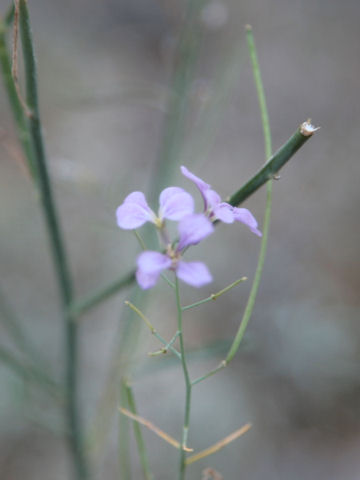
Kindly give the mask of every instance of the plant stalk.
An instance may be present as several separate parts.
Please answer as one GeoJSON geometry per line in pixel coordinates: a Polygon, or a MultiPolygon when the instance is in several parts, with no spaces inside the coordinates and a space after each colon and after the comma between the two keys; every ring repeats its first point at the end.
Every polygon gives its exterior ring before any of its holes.
{"type": "Polygon", "coordinates": [[[186,392],[185,393],[185,408],[183,428],[182,439],[182,447],[180,450],[179,473],[178,478],[181,480],[185,480],[186,462],[186,453],[184,449],[187,444],[188,433],[190,420],[191,394],[192,390],[192,385],[189,374],[185,353],[183,334],[182,315],[182,309],[180,300],[179,283],[177,278],[175,276],[177,317],[179,336],[178,334],[179,339],[182,367],[184,376],[186,392]]]}
{"type": "Polygon", "coordinates": [[[20,29],[24,61],[26,85],[26,102],[30,111],[29,122],[29,130],[33,146],[38,185],[55,268],[60,296],[62,305],[65,335],[65,353],[66,369],[65,373],[66,395],[66,414],[68,426],[68,440],[73,459],[76,475],[79,480],[84,480],[88,478],[88,468],[83,447],[81,429],[77,399],[78,378],[77,374],[78,366],[77,324],[73,315],[68,312],[73,299],[73,287],[62,235],[48,171],[40,118],[37,87],[37,73],[27,1],[20,0],[19,5],[20,29]]]}

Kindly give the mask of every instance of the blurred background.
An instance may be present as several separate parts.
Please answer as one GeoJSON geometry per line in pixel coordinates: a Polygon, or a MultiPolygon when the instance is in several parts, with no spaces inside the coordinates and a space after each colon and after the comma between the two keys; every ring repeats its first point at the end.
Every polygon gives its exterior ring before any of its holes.
{"type": "MultiPolygon", "coordinates": [[[[322,129],[287,163],[274,187],[274,200],[267,259],[255,309],[242,347],[230,367],[195,387],[189,444],[200,451],[250,421],[254,428],[223,451],[189,467],[188,480],[200,479],[203,468],[214,467],[225,479],[268,480],[354,480],[359,478],[360,425],[359,226],[359,81],[360,3],[354,0],[306,0],[299,2],[284,0],[208,0],[186,33],[188,43],[179,51],[178,44],[184,28],[185,1],[174,0],[97,0],[29,1],[39,72],[41,110],[50,168],[79,299],[132,270],[139,248],[133,235],[117,228],[113,212],[132,190],[150,191],[155,181],[183,186],[201,201],[192,184],[180,176],[179,165],[184,164],[210,184],[224,197],[236,191],[264,162],[262,127],[244,30],[247,22],[253,26],[268,104],[274,149],[279,148],[308,116],[322,129]],[[173,72],[185,71],[180,121],[166,115],[179,88],[173,72]],[[171,155],[174,167],[159,179],[157,166],[164,155],[171,155]]],[[[23,337],[9,328],[8,318],[16,316],[26,336],[26,349],[34,351],[45,371],[60,383],[64,367],[62,326],[54,274],[38,200],[22,160],[6,95],[0,84],[0,185],[1,345],[26,363],[23,337]]],[[[188,313],[184,319],[186,345],[191,349],[190,368],[193,378],[215,367],[223,357],[241,319],[256,265],[260,240],[240,225],[222,226],[205,243],[188,254],[207,263],[215,278],[215,283],[198,291],[184,285],[182,292],[184,304],[203,298],[244,275],[250,279],[218,300],[188,313]]],[[[0,479],[69,479],[69,465],[62,436],[63,416],[50,386],[38,379],[39,390],[4,357],[0,366],[0,479]]],[[[81,408],[88,430],[95,420],[104,389],[117,389],[116,381],[108,375],[126,317],[122,302],[133,294],[128,288],[81,318],[81,408]]],[[[149,358],[146,353],[159,347],[143,328],[133,356],[133,382],[139,413],[179,438],[185,402],[181,367],[166,357],[149,358]]],[[[95,452],[97,478],[118,479],[117,415],[99,419],[95,452]]],[[[169,339],[177,327],[173,299],[165,284],[152,291],[145,311],[162,335],[169,339]]],[[[143,431],[156,480],[176,478],[177,452],[148,431],[143,431]]],[[[266,196],[263,188],[245,203],[262,225],[266,196]]],[[[131,445],[134,479],[142,479],[135,444],[131,445]]],[[[4,16],[10,2],[0,0],[0,12],[4,16]]]]}

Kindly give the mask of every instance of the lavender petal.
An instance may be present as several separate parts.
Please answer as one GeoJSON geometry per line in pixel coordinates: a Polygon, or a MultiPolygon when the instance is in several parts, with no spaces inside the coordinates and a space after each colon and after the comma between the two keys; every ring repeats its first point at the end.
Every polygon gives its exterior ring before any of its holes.
{"type": "Polygon", "coordinates": [[[211,282],[212,278],[211,274],[205,264],[201,262],[189,262],[179,261],[177,267],[176,273],[177,277],[186,283],[194,287],[200,287],[211,282]]]}
{"type": "Polygon", "coordinates": [[[171,259],[166,255],[159,252],[153,251],[145,251],[140,254],[137,259],[137,265],[139,270],[147,274],[159,273],[164,270],[170,267],[172,263],[171,259]]]}
{"type": "Polygon", "coordinates": [[[258,236],[261,237],[262,235],[261,231],[256,227],[258,227],[258,223],[255,218],[249,210],[244,208],[238,208],[234,207],[233,209],[234,215],[234,219],[248,226],[251,231],[258,236]]]}
{"type": "Polygon", "coordinates": [[[213,212],[214,216],[214,218],[229,224],[234,222],[235,218],[234,219],[234,214],[233,207],[229,204],[225,202],[222,202],[214,208],[213,212]]]}
{"type": "Polygon", "coordinates": [[[160,218],[165,218],[170,220],[179,221],[184,217],[193,213],[194,211],[194,201],[191,195],[181,188],[177,187],[169,187],[161,192],[159,201],[160,205],[159,214],[160,218]]]}
{"type": "Polygon", "coordinates": [[[116,213],[117,223],[120,228],[125,229],[135,229],[141,226],[148,221],[153,221],[154,217],[154,214],[148,205],[145,198],[144,194],[141,192],[133,192],[127,196],[122,204],[117,208],[116,213]]]}
{"type": "Polygon", "coordinates": [[[186,247],[197,244],[208,236],[214,231],[214,227],[210,221],[205,215],[201,214],[194,214],[186,217],[179,222],[178,226],[179,236],[180,236],[179,243],[177,247],[177,251],[181,251],[186,247]]]}
{"type": "Polygon", "coordinates": [[[136,278],[138,283],[140,287],[144,290],[151,288],[156,284],[162,271],[170,267],[172,262],[170,258],[165,255],[155,251],[145,251],[140,254],[137,259],[137,265],[136,278]]]}

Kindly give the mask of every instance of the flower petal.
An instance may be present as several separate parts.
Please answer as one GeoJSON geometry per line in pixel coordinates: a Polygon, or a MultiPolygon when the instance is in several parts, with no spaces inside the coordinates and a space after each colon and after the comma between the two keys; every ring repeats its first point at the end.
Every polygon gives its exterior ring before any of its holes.
{"type": "Polygon", "coordinates": [[[170,267],[172,262],[170,258],[158,252],[152,251],[145,251],[140,254],[137,259],[137,265],[136,278],[138,283],[140,287],[144,290],[151,288],[156,284],[160,275],[162,271],[170,267]]]}
{"type": "Polygon", "coordinates": [[[212,212],[221,202],[221,198],[219,194],[215,191],[211,189],[209,189],[205,191],[204,192],[205,201],[206,205],[206,209],[210,209],[212,212]]]}
{"type": "Polygon", "coordinates": [[[176,275],[180,279],[186,283],[192,286],[196,287],[200,287],[212,281],[212,277],[207,267],[204,263],[200,262],[189,262],[179,261],[177,265],[176,275]]]}
{"type": "Polygon", "coordinates": [[[166,255],[159,252],[153,251],[145,251],[140,254],[137,259],[137,265],[140,270],[145,273],[150,274],[160,272],[170,267],[172,263],[171,259],[166,255]]]}
{"type": "Polygon", "coordinates": [[[213,209],[213,212],[214,218],[229,224],[234,222],[235,218],[234,219],[234,214],[233,207],[229,204],[225,202],[222,202],[213,209]]]}
{"type": "Polygon", "coordinates": [[[136,272],[136,278],[137,282],[141,289],[146,290],[151,288],[155,286],[159,278],[160,274],[160,272],[151,274],[144,273],[144,272],[138,269],[136,272]]]}
{"type": "Polygon", "coordinates": [[[154,214],[148,205],[145,198],[144,194],[141,192],[133,192],[127,196],[122,204],[117,208],[116,213],[117,223],[120,228],[125,229],[135,229],[141,226],[148,221],[153,221],[154,217],[154,214]]]}
{"type": "Polygon", "coordinates": [[[255,218],[249,210],[244,208],[238,208],[234,207],[233,209],[234,215],[234,219],[248,226],[251,231],[258,236],[261,237],[262,235],[261,231],[256,227],[258,227],[258,223],[255,218]]]}
{"type": "Polygon", "coordinates": [[[189,179],[194,182],[202,194],[205,190],[207,190],[211,188],[211,186],[198,177],[188,170],[185,166],[181,166],[180,168],[183,175],[189,179]]]}
{"type": "Polygon", "coordinates": [[[159,201],[160,205],[159,214],[160,218],[166,218],[170,220],[179,221],[184,217],[193,213],[194,211],[194,201],[191,195],[181,188],[177,187],[169,187],[161,192],[159,201]]]}
{"type": "Polygon", "coordinates": [[[208,236],[214,231],[214,227],[210,221],[205,215],[201,214],[194,214],[186,217],[179,222],[178,229],[180,238],[179,243],[177,247],[177,251],[183,250],[186,246],[195,245],[208,236]]]}

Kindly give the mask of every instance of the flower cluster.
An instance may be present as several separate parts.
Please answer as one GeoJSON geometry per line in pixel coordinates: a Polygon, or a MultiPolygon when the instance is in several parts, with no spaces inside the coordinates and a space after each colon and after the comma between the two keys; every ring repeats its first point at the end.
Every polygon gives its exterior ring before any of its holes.
{"type": "Polygon", "coordinates": [[[238,221],[248,226],[252,232],[261,237],[257,222],[249,210],[232,206],[228,203],[222,202],[218,193],[212,190],[211,186],[182,166],[181,171],[183,175],[195,183],[201,194],[204,202],[204,212],[199,214],[194,213],[194,201],[191,195],[181,188],[177,187],[168,187],[161,192],[159,199],[159,208],[157,216],[149,206],[143,192],[134,192],[128,195],[116,211],[117,224],[120,228],[130,230],[136,229],[148,222],[153,223],[162,234],[161,239],[167,239],[165,220],[178,221],[178,239],[172,243],[166,240],[164,253],[153,251],[144,251],[138,256],[136,276],[139,286],[143,289],[153,288],[164,270],[174,271],[177,277],[191,286],[200,287],[212,281],[212,277],[206,265],[201,262],[187,262],[182,259],[185,249],[197,244],[214,232],[213,221],[219,220],[225,223],[231,223],[238,221]]]}

